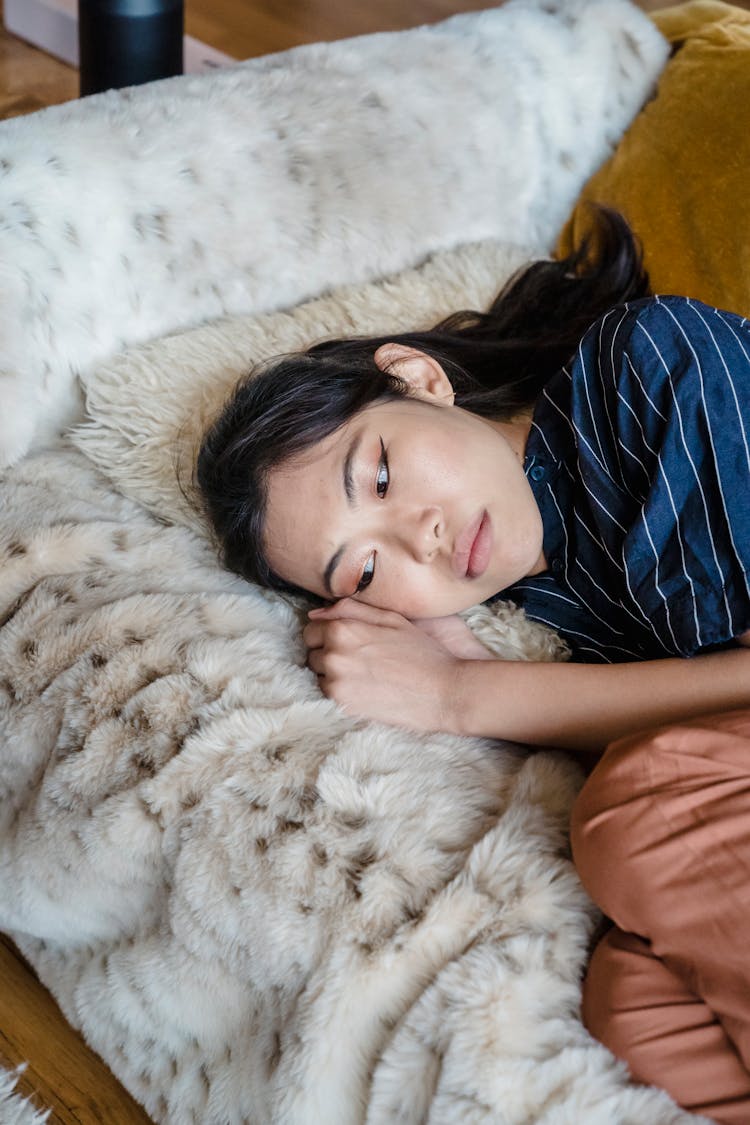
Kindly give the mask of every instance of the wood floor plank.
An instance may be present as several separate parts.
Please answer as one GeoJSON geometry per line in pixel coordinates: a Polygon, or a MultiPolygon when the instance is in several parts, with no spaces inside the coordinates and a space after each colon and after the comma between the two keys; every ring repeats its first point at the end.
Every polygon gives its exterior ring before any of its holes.
{"type": "Polygon", "coordinates": [[[19,1081],[19,1090],[42,1109],[52,1109],[49,1125],[150,1125],[150,1119],[74,1029],[68,1024],[51,995],[41,984],[10,941],[0,935],[0,1064],[10,1068],[24,1062],[29,1064],[19,1081]]]}
{"type": "MultiPolygon", "coordinates": [[[[74,69],[7,33],[3,25],[0,31],[0,118],[7,118],[34,111],[59,102],[68,100],[78,95],[78,74],[74,69]]],[[[2,0],[0,0],[0,14],[2,11],[2,0]]]]}
{"type": "Polygon", "coordinates": [[[412,0],[408,4],[398,0],[371,0],[366,4],[342,0],[256,0],[186,0],[186,25],[188,33],[237,58],[248,58],[314,41],[330,40],[388,30],[398,30],[442,19],[458,12],[475,10],[489,6],[481,0],[412,0]]]}

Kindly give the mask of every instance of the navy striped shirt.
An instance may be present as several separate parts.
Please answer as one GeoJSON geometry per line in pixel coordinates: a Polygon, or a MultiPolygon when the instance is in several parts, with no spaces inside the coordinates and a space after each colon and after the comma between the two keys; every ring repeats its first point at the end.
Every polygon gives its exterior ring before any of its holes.
{"type": "Polygon", "coordinates": [[[536,403],[523,468],[541,511],[547,572],[518,582],[501,593],[523,607],[529,617],[555,627],[571,646],[574,661],[613,662],[692,654],[729,643],[750,626],[750,325],[747,320],[685,298],[657,297],[615,307],[589,330],[568,366],[552,378],[536,403]]]}

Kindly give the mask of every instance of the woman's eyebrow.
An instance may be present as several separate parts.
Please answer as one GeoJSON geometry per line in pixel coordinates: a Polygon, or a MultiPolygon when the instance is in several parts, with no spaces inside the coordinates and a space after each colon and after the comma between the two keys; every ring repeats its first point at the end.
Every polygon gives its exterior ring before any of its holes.
{"type": "Polygon", "coordinates": [[[343,484],[345,493],[350,506],[354,505],[355,495],[355,488],[352,467],[355,456],[362,440],[362,432],[360,431],[354,435],[350,444],[343,463],[343,484]]]}
{"type": "MultiPolygon", "coordinates": [[[[361,430],[354,435],[348,447],[343,464],[343,487],[350,508],[355,504],[356,491],[352,466],[362,440],[362,432],[361,430]]],[[[343,545],[336,550],[327,563],[323,577],[323,585],[330,597],[334,597],[332,589],[332,576],[341,559],[346,545],[343,545]]]]}
{"type": "Polygon", "coordinates": [[[331,598],[335,598],[335,594],[333,593],[331,580],[334,572],[339,563],[344,552],[344,546],[338,548],[327,564],[323,577],[323,581],[326,591],[331,598]]]}

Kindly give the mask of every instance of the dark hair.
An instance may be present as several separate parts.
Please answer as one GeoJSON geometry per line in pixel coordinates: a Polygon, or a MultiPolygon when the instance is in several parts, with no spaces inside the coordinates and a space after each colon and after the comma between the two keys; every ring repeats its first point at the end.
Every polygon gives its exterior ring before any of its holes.
{"type": "Polygon", "coordinates": [[[206,513],[220,543],[226,566],[246,578],[272,588],[298,592],[267,565],[263,546],[267,483],[270,471],[327,437],[369,404],[404,397],[409,389],[393,372],[379,370],[373,355],[381,344],[393,342],[420,349],[440,362],[453,386],[457,405],[480,415],[508,419],[532,405],[549,379],[569,360],[589,326],[616,303],[647,295],[648,283],[637,244],[625,219],[614,211],[596,207],[594,232],[567,259],[537,261],[512,278],[485,313],[460,310],[426,331],[327,341],[300,353],[277,359],[244,377],[204,437],[196,465],[196,479],[206,513]]]}

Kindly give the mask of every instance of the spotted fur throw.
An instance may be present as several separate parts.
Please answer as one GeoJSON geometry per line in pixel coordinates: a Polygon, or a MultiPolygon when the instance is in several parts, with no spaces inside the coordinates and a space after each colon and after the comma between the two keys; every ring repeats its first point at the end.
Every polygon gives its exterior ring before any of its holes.
{"type": "Polygon", "coordinates": [[[463,15],[432,27],[299,48],[205,76],[181,78],[77,101],[0,124],[0,465],[13,463],[31,447],[47,443],[80,410],[77,377],[119,349],[220,316],[283,308],[340,284],[368,280],[417,263],[430,252],[493,236],[548,250],[585,179],[604,159],[649,94],[666,57],[667,45],[648,19],[627,0],[512,0],[496,10],[463,15]]]}
{"type": "MultiPolygon", "coordinates": [[[[222,572],[207,542],[186,528],[164,525],[115,491],[79,453],[59,451],[30,456],[0,478],[0,929],[10,932],[72,1021],[159,1125],[418,1125],[498,1125],[686,1125],[693,1120],[659,1091],[628,1084],[624,1066],[586,1035],[578,1017],[579,981],[595,917],[568,858],[565,825],[580,776],[566,756],[450,736],[420,736],[346,718],[320,694],[304,662],[297,608],[222,572]]],[[[498,643],[534,644],[534,626],[506,609],[498,643]]]]}

